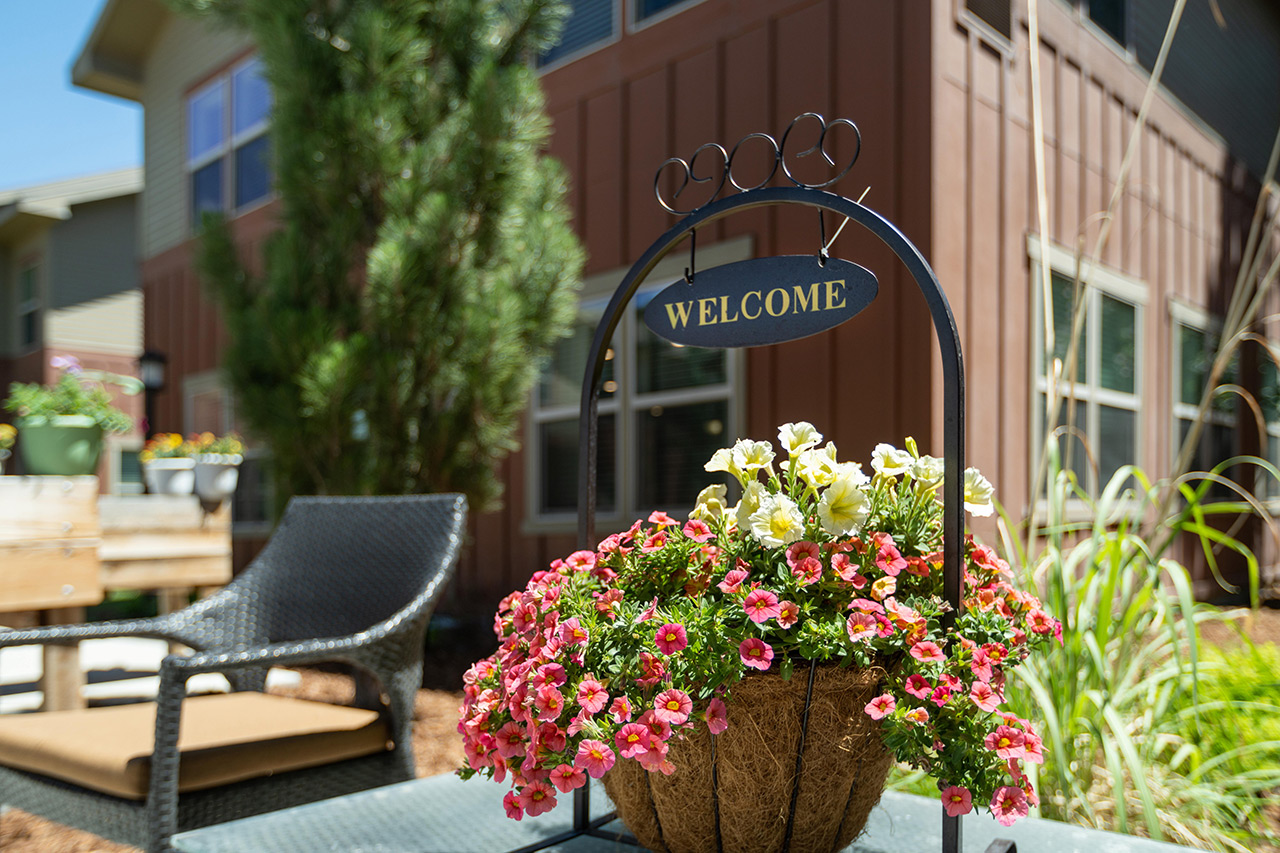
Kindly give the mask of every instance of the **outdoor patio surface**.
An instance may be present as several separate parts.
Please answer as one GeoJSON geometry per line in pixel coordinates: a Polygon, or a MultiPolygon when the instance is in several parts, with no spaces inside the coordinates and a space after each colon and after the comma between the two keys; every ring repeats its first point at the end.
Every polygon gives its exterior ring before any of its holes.
{"type": "MultiPolygon", "coordinates": [[[[569,829],[572,817],[572,796],[562,796],[560,805],[550,814],[517,822],[505,818],[500,801],[507,787],[478,779],[464,783],[450,773],[179,834],[172,840],[177,850],[189,853],[487,853],[516,849],[569,829]]],[[[1028,817],[1007,829],[986,815],[964,817],[964,853],[983,853],[994,838],[1016,840],[1022,853],[1158,853],[1189,848],[1028,817]]],[[[845,853],[919,853],[941,849],[941,807],[936,800],[888,791],[869,819],[866,831],[845,853]]],[[[637,848],[607,839],[581,837],[549,848],[556,853],[635,853],[637,848]]],[[[592,815],[603,815],[609,806],[602,789],[593,783],[592,815]]],[[[622,829],[616,821],[607,828],[622,829]]]]}

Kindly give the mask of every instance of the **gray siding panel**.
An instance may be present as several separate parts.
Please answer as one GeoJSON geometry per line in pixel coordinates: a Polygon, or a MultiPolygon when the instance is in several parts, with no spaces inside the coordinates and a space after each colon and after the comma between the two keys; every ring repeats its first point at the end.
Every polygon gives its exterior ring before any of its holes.
{"type": "Polygon", "coordinates": [[[138,288],[139,280],[136,256],[137,196],[117,198],[77,205],[72,210],[72,218],[57,225],[51,232],[48,259],[51,309],[63,308],[138,288]]]}

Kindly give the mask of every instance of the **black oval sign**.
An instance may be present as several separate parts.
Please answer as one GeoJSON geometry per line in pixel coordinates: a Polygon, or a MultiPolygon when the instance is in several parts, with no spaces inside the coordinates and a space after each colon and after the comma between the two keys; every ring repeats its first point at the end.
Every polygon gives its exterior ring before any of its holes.
{"type": "Polygon", "coordinates": [[[851,262],[831,257],[822,265],[815,255],[767,257],[742,261],[697,271],[692,284],[681,280],[663,290],[649,302],[644,312],[645,323],[659,336],[677,344],[710,348],[723,348],[768,345],[802,338],[827,330],[845,322],[866,308],[878,294],[878,282],[872,271],[851,262]]]}

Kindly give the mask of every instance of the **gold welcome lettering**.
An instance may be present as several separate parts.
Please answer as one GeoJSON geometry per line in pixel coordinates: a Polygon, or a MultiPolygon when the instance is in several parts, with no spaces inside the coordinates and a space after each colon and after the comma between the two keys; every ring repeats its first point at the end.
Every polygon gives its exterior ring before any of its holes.
{"type": "Polygon", "coordinates": [[[668,303],[664,306],[668,314],[672,329],[685,326],[687,323],[693,302],[678,303],[668,303]]]}

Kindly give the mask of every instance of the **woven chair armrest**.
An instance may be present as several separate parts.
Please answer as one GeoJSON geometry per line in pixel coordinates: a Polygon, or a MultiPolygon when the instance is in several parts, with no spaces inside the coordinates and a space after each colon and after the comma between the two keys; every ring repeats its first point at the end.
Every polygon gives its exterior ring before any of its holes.
{"type": "Polygon", "coordinates": [[[172,655],[165,658],[162,664],[162,672],[167,668],[179,673],[185,678],[198,673],[223,672],[255,667],[291,666],[340,661],[361,663],[370,656],[381,638],[365,633],[348,637],[278,643],[245,650],[196,652],[187,656],[172,655]]]}
{"type": "Polygon", "coordinates": [[[18,630],[0,630],[0,647],[42,644],[72,643],[87,640],[133,636],[140,636],[174,640],[180,639],[172,630],[164,616],[150,619],[119,620],[95,623],[49,626],[18,630]]]}

